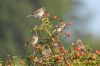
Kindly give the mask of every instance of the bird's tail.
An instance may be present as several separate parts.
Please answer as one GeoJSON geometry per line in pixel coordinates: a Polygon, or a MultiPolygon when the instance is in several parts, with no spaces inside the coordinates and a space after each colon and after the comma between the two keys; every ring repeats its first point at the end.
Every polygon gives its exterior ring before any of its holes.
{"type": "Polygon", "coordinates": [[[56,28],[54,31],[51,32],[54,33],[56,32],[56,28]]]}
{"type": "Polygon", "coordinates": [[[24,45],[25,48],[29,43],[29,41],[27,41],[24,45]]]}
{"type": "Polygon", "coordinates": [[[29,15],[26,17],[30,17],[34,15],[29,15]]]}

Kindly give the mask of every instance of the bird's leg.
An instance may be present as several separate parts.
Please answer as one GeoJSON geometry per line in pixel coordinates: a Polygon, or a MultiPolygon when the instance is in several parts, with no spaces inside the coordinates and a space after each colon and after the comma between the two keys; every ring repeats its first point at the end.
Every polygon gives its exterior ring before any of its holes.
{"type": "Polygon", "coordinates": [[[37,29],[36,31],[36,36],[37,34],[37,29]]]}
{"type": "MultiPolygon", "coordinates": [[[[35,59],[35,45],[33,45],[33,53],[35,59]]],[[[35,66],[35,62],[33,62],[33,66],[35,66]]]]}
{"type": "Polygon", "coordinates": [[[33,55],[35,55],[35,44],[33,47],[33,55]]]}

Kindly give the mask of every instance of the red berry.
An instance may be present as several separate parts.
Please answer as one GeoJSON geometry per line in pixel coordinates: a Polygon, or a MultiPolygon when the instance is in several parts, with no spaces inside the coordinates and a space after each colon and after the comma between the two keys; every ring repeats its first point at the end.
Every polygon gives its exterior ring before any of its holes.
{"type": "Polygon", "coordinates": [[[65,49],[64,47],[60,47],[59,50],[61,51],[65,49]]]}
{"type": "Polygon", "coordinates": [[[73,41],[71,44],[71,46],[74,46],[75,45],[73,41]]]}
{"type": "Polygon", "coordinates": [[[54,20],[58,18],[57,16],[52,16],[51,19],[54,20]]]}
{"type": "Polygon", "coordinates": [[[23,59],[20,59],[20,64],[24,64],[24,63],[23,59]]]}
{"type": "Polygon", "coordinates": [[[100,54],[100,50],[96,50],[96,54],[100,54]]]}
{"type": "Polygon", "coordinates": [[[78,57],[82,56],[78,53],[76,53],[76,56],[78,57]]]}
{"type": "Polygon", "coordinates": [[[88,60],[89,63],[93,62],[93,60],[88,60]]]}
{"type": "Polygon", "coordinates": [[[67,32],[65,33],[66,37],[71,37],[71,33],[69,32],[67,32]]]}
{"type": "Polygon", "coordinates": [[[7,66],[11,66],[9,63],[7,66]]]}
{"type": "Polygon", "coordinates": [[[65,50],[61,51],[64,53],[67,53],[67,51],[65,50]]]}
{"type": "Polygon", "coordinates": [[[58,60],[63,60],[63,56],[61,55],[59,55],[58,58],[58,60]]]}
{"type": "Polygon", "coordinates": [[[71,26],[72,24],[71,20],[70,22],[69,20],[66,24],[67,26],[71,26]]]}
{"type": "Polygon", "coordinates": [[[82,49],[79,47],[74,48],[78,51],[80,51],[82,49]]]}
{"type": "Polygon", "coordinates": [[[85,53],[84,52],[80,52],[80,55],[84,55],[85,53]]]}
{"type": "Polygon", "coordinates": [[[61,63],[63,61],[61,60],[57,60],[58,63],[61,63]]]}
{"type": "Polygon", "coordinates": [[[66,62],[67,66],[71,66],[69,62],[66,62]]]}

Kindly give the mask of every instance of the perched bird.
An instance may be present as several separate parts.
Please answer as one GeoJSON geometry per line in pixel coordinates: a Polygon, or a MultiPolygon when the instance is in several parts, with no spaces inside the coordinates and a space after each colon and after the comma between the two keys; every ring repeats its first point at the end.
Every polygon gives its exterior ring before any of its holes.
{"type": "Polygon", "coordinates": [[[46,9],[44,7],[37,9],[33,14],[26,16],[28,17],[32,16],[36,18],[42,18],[43,14],[44,14],[46,9]]]}
{"type": "Polygon", "coordinates": [[[41,52],[43,56],[48,57],[52,52],[53,51],[49,48],[44,48],[46,49],[42,50],[42,52],[41,52]]]}
{"type": "Polygon", "coordinates": [[[53,32],[51,33],[57,32],[58,32],[58,33],[62,31],[62,28],[60,26],[56,25],[53,32]]]}
{"type": "Polygon", "coordinates": [[[34,49],[36,44],[37,44],[38,40],[38,35],[32,35],[29,40],[29,41],[26,42],[24,46],[29,45],[27,44],[31,44],[31,45],[34,49]]]}
{"type": "Polygon", "coordinates": [[[59,25],[63,30],[66,26],[66,25],[62,20],[59,25]]]}
{"type": "Polygon", "coordinates": [[[85,46],[81,40],[79,39],[77,39],[76,42],[77,46],[79,47],[86,52],[88,52],[85,46]]]}
{"type": "Polygon", "coordinates": [[[7,65],[11,66],[11,65],[13,62],[13,57],[11,55],[7,55],[5,58],[5,61],[7,65]]]}
{"type": "Polygon", "coordinates": [[[66,25],[62,19],[59,24],[55,26],[54,31],[51,33],[58,32],[58,33],[61,32],[66,26],[66,25]]]}

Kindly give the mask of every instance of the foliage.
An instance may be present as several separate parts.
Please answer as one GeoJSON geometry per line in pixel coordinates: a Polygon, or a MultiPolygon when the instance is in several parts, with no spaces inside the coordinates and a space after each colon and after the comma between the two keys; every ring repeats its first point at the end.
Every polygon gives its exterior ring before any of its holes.
{"type": "MultiPolygon", "coordinates": [[[[58,20],[58,16],[52,16],[51,18],[49,14],[45,12],[41,12],[41,11],[45,11],[44,8],[41,8],[39,9],[34,13],[28,16],[32,16],[38,18],[38,16],[41,23],[40,25],[37,25],[32,28],[30,37],[28,41],[26,42],[25,47],[29,45],[31,46],[30,49],[31,47],[33,51],[34,52],[27,55],[24,57],[13,56],[7,55],[5,58],[1,59],[1,63],[0,61],[1,66],[30,66],[88,66],[86,65],[91,66],[99,66],[100,60],[100,50],[96,50],[96,52],[94,53],[92,52],[90,47],[89,46],[84,44],[80,39],[78,39],[74,42],[70,44],[70,47],[67,51],[65,48],[63,43],[62,45],[62,41],[61,43],[59,37],[61,33],[62,33],[64,29],[71,26],[73,24],[69,21],[68,20],[66,24],[64,20],[60,20],[60,22],[56,25],[52,25],[52,22],[56,20],[57,18],[58,20]],[[38,37],[39,39],[36,38],[38,37]]],[[[69,38],[71,37],[71,33],[69,32],[65,32],[64,35],[65,33],[65,38],[69,38]]]]}

